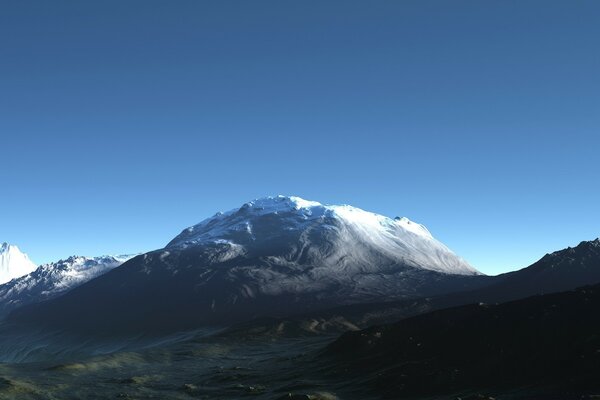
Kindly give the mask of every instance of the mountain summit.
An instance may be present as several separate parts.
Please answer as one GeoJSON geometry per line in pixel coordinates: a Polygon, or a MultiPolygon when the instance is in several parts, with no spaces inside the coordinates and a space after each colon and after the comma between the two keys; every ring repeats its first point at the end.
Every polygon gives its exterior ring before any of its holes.
{"type": "Polygon", "coordinates": [[[221,213],[185,230],[168,244],[166,248],[187,248],[201,245],[224,244],[230,247],[229,256],[238,255],[278,258],[283,262],[300,261],[304,264],[317,263],[327,268],[326,274],[347,273],[354,269],[366,272],[377,270],[383,265],[403,265],[451,274],[471,275],[479,273],[432,236],[427,228],[406,218],[390,218],[347,205],[325,205],[296,197],[278,196],[258,199],[244,204],[241,208],[221,213]]]}
{"type": "Polygon", "coordinates": [[[120,329],[129,331],[174,330],[207,325],[222,325],[246,320],[261,316],[285,316],[343,305],[386,301],[446,293],[463,289],[480,281],[477,277],[479,273],[432,236],[426,228],[405,218],[392,219],[346,205],[330,206],[296,197],[276,196],[251,201],[236,209],[216,215],[183,231],[162,249],[144,254],[54,300],[22,308],[12,314],[15,319],[46,323],[59,328],[71,327],[92,332],[120,329]]]}
{"type": "Polygon", "coordinates": [[[7,242],[0,244],[0,284],[5,283],[13,279],[26,275],[35,270],[38,267],[29,259],[27,255],[21,252],[17,246],[8,244],[7,242]]]}

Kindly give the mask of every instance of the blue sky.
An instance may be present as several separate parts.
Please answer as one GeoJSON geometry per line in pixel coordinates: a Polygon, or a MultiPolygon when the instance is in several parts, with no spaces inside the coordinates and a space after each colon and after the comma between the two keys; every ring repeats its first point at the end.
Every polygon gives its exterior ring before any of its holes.
{"type": "Polygon", "coordinates": [[[390,216],[406,216],[427,226],[434,235],[480,270],[492,274],[527,266],[545,253],[600,236],[600,196],[598,152],[600,141],[600,2],[594,1],[220,1],[144,1],[5,1],[0,4],[0,241],[16,243],[39,264],[74,254],[92,255],[143,251],[162,247],[179,231],[215,213],[264,195],[292,194],[326,203],[345,203],[390,216]]]}

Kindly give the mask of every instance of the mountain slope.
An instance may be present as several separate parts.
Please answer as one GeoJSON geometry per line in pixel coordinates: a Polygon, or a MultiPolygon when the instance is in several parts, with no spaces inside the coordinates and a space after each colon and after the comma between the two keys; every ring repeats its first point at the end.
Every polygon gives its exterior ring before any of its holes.
{"type": "Polygon", "coordinates": [[[328,347],[324,357],[327,362],[327,369],[344,380],[353,379],[363,387],[383,398],[417,398],[429,396],[456,398],[477,393],[508,398],[580,399],[585,394],[595,393],[600,387],[597,377],[600,366],[600,313],[600,284],[572,291],[534,297],[498,305],[468,305],[434,312],[406,319],[394,324],[374,327],[361,331],[346,333],[328,347]]]}
{"type": "Polygon", "coordinates": [[[570,290],[582,286],[600,283],[600,239],[589,241],[584,241],[575,247],[571,247],[548,254],[530,266],[519,270],[492,277],[489,285],[475,290],[452,294],[431,300],[430,305],[435,308],[445,307],[476,302],[495,303],[509,301],[531,296],[570,290]]]}
{"type": "Polygon", "coordinates": [[[0,246],[0,284],[10,281],[10,280],[27,274],[35,270],[38,267],[29,259],[27,255],[21,252],[18,247],[7,243],[2,243],[0,246]]]}
{"type": "Polygon", "coordinates": [[[89,257],[73,256],[65,260],[43,265],[27,275],[12,280],[0,286],[0,317],[12,310],[27,304],[40,302],[54,298],[88,281],[101,275],[122,264],[133,256],[124,255],[122,256],[106,256],[90,258],[89,257]]]}
{"type": "Polygon", "coordinates": [[[572,289],[580,286],[600,283],[600,239],[589,241],[583,241],[577,246],[568,248],[548,254],[527,268],[501,275],[497,284],[486,289],[489,296],[495,296],[495,301],[501,301],[519,298],[527,295],[549,293],[572,289]]]}
{"type": "Polygon", "coordinates": [[[14,320],[44,323],[55,327],[92,331],[107,330],[148,331],[185,329],[208,324],[230,324],[263,315],[283,316],[340,305],[392,300],[450,292],[480,286],[480,276],[473,268],[432,237],[425,228],[406,219],[391,219],[348,206],[327,206],[293,197],[280,197],[259,199],[227,213],[220,213],[186,230],[162,249],[134,258],[121,267],[87,283],[56,300],[19,310],[10,317],[14,320]]]}
{"type": "Polygon", "coordinates": [[[334,330],[347,330],[347,326],[366,328],[371,325],[389,323],[420,314],[450,307],[476,303],[486,303],[491,304],[520,299],[527,297],[576,289],[578,287],[600,283],[600,240],[581,242],[578,246],[554,252],[546,255],[530,266],[520,270],[497,276],[478,277],[478,284],[482,287],[475,290],[465,290],[444,295],[380,303],[355,304],[296,316],[292,318],[262,319],[241,325],[246,330],[255,332],[260,331],[275,335],[285,335],[286,331],[280,328],[284,325],[286,328],[311,327],[305,333],[317,333],[334,330]],[[342,319],[346,326],[338,324],[342,319]]]}

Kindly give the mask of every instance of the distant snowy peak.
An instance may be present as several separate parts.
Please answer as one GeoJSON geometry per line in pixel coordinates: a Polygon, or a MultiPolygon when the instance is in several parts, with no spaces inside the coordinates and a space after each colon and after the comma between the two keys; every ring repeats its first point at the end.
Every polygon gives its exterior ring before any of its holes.
{"type": "Polygon", "coordinates": [[[452,274],[470,275],[479,273],[432,236],[427,228],[404,217],[390,218],[347,205],[327,205],[293,196],[279,196],[262,198],[246,203],[241,208],[217,214],[185,230],[170,242],[167,247],[187,248],[193,246],[228,243],[241,254],[252,254],[258,256],[277,255],[277,244],[282,245],[284,236],[288,239],[284,244],[313,249],[308,254],[321,257],[320,264],[339,264],[341,256],[346,262],[355,261],[357,266],[372,263],[394,263],[452,274]],[[267,253],[274,250],[273,254],[267,253]]]}
{"type": "Polygon", "coordinates": [[[0,244],[0,284],[5,283],[15,278],[28,274],[36,269],[38,267],[29,258],[26,254],[22,253],[17,246],[8,244],[7,242],[0,244]]]}
{"type": "Polygon", "coordinates": [[[126,255],[112,256],[108,255],[106,256],[94,257],[76,256],[72,256],[66,259],[51,263],[45,264],[39,267],[42,270],[50,270],[54,271],[58,270],[69,271],[75,271],[85,273],[89,273],[101,269],[111,269],[122,264],[123,263],[133,257],[133,255],[126,255]]]}
{"type": "Polygon", "coordinates": [[[28,286],[42,282],[47,286],[45,290],[67,289],[71,289],[119,266],[128,260],[134,257],[134,255],[129,255],[109,256],[96,257],[72,256],[66,259],[55,262],[42,265],[36,270],[30,274],[19,279],[20,283],[27,282],[28,286]]]}
{"type": "Polygon", "coordinates": [[[72,256],[66,259],[42,265],[33,272],[0,285],[0,315],[26,304],[48,300],[64,293],[119,266],[135,255],[121,255],[119,256],[108,256],[94,257],[72,256]]]}

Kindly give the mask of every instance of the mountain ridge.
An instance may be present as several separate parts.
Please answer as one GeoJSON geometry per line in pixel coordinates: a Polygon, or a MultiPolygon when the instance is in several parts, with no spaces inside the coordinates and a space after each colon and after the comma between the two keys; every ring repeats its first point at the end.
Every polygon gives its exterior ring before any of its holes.
{"type": "Polygon", "coordinates": [[[114,327],[135,331],[194,328],[199,325],[229,324],[263,316],[282,316],[349,304],[395,300],[450,292],[479,285],[479,273],[437,240],[424,227],[405,218],[393,219],[348,206],[328,206],[295,197],[279,196],[254,200],[226,213],[219,213],[185,230],[162,248],[133,258],[120,267],[79,287],[57,299],[13,312],[11,318],[22,320],[39,321],[56,326],[79,327],[91,332],[114,327]],[[86,313],[96,317],[84,317],[86,313]]]}
{"type": "Polygon", "coordinates": [[[78,286],[107,272],[133,257],[133,255],[122,255],[118,256],[103,256],[95,257],[73,256],[54,262],[41,265],[29,274],[19,277],[0,285],[0,317],[19,307],[29,304],[48,300],[59,296],[78,286]]]}

